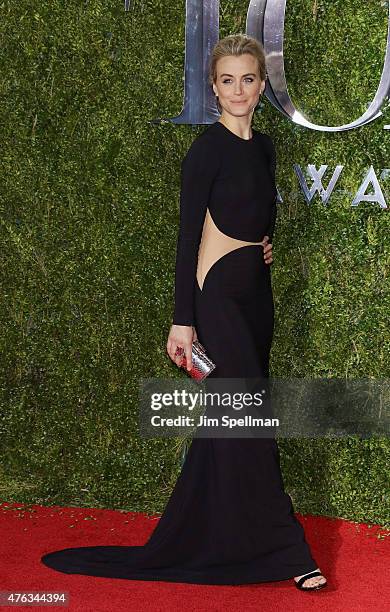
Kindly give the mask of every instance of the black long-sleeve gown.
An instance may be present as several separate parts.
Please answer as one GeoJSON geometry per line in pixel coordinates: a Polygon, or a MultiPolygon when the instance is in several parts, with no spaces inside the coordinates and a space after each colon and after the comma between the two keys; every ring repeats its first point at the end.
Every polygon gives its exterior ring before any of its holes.
{"type": "MultiPolygon", "coordinates": [[[[182,469],[166,507],[147,543],[141,546],[99,546],[67,549],[51,552],[42,557],[42,562],[49,567],[65,573],[140,580],[155,580],[204,584],[240,584],[289,579],[316,569],[317,564],[311,555],[301,524],[295,516],[290,496],[285,492],[280,468],[278,447],[275,438],[200,438],[194,437],[187,453],[182,469]]],[[[220,122],[216,122],[195,138],[181,165],[180,225],[176,259],[174,324],[195,326],[199,339],[217,366],[210,377],[268,377],[274,315],[270,267],[264,262],[262,247],[258,244],[266,234],[272,238],[276,218],[275,149],[270,137],[254,129],[250,140],[239,137],[220,122]]]]}

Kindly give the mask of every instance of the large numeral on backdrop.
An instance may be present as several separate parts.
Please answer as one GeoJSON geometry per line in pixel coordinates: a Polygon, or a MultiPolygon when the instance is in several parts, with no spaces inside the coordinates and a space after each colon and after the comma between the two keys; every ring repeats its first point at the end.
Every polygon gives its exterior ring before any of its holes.
{"type": "Polygon", "coordinates": [[[374,98],[363,115],[350,123],[338,126],[327,126],[315,124],[309,121],[297,110],[288,93],[285,71],[283,49],[286,0],[251,0],[249,4],[246,26],[247,33],[256,38],[264,45],[267,65],[268,80],[264,93],[275,107],[294,122],[314,130],[325,131],[344,131],[365,125],[381,115],[380,109],[390,92],[390,0],[389,7],[386,52],[380,81],[374,98]]]}
{"type": "MultiPolygon", "coordinates": [[[[286,0],[250,0],[246,19],[246,32],[260,41],[264,47],[266,59],[268,78],[264,94],[278,111],[293,122],[314,130],[335,132],[347,130],[362,126],[374,120],[382,114],[380,109],[386,99],[390,94],[390,0],[386,49],[383,69],[378,87],[374,98],[363,115],[350,123],[338,126],[328,126],[315,124],[306,119],[296,108],[288,93],[284,64],[283,47],[286,0]]],[[[207,77],[208,63],[211,51],[219,37],[219,0],[186,0],[184,90],[183,110],[178,116],[164,119],[175,123],[194,124],[206,124],[214,122],[219,116],[212,89],[208,84],[207,77]]]]}
{"type": "MultiPolygon", "coordinates": [[[[208,63],[212,49],[219,39],[219,0],[186,0],[185,33],[184,91],[183,111],[178,116],[162,120],[180,124],[207,124],[215,122],[219,116],[212,87],[208,83],[207,77],[208,71],[208,63]]],[[[161,118],[155,121],[160,122],[161,118]]]]}

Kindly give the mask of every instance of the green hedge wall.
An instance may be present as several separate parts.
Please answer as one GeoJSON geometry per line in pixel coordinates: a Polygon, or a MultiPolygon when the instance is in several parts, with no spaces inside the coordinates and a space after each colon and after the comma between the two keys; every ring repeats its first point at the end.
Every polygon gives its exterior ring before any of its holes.
{"type": "MultiPolygon", "coordinates": [[[[178,116],[182,107],[185,3],[162,0],[133,1],[129,13],[121,0],[5,1],[1,3],[1,225],[1,327],[0,498],[19,502],[123,508],[157,513],[163,510],[180,469],[183,446],[181,439],[145,440],[138,436],[138,385],[141,377],[178,377],[178,371],[166,355],[165,347],[173,310],[174,261],[177,234],[180,162],[192,140],[205,126],[153,124],[153,118],[178,116]]],[[[371,163],[378,174],[390,163],[386,155],[388,112],[364,128],[338,133],[319,133],[292,124],[267,103],[255,118],[255,127],[272,135],[278,153],[277,182],[282,199],[274,242],[273,283],[277,318],[271,365],[273,376],[378,378],[389,377],[389,212],[367,202],[351,209],[351,200],[371,163]],[[325,185],[338,162],[346,165],[327,207],[318,196],[307,206],[299,187],[293,164],[329,164],[325,185]]],[[[316,123],[341,124],[361,115],[374,95],[381,74],[386,43],[387,3],[379,0],[299,0],[287,3],[285,53],[289,90],[299,109],[316,123]]],[[[350,439],[280,440],[284,481],[296,510],[388,525],[388,438],[350,439]]],[[[221,2],[220,36],[245,31],[247,3],[221,2]]]]}

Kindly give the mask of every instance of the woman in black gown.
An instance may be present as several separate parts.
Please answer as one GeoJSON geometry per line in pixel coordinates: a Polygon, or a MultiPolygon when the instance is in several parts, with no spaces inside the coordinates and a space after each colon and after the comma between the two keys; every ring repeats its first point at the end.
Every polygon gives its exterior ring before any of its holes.
{"type": "MultiPolygon", "coordinates": [[[[244,35],[232,35],[220,41],[213,50],[210,66],[210,80],[222,111],[219,119],[194,140],[183,160],[181,171],[180,224],[176,255],[175,304],[173,320],[167,343],[167,353],[178,366],[182,358],[175,353],[178,347],[183,347],[190,370],[192,341],[198,338],[217,367],[209,378],[268,378],[274,314],[270,269],[272,251],[266,236],[272,241],[276,215],[275,150],[271,137],[250,127],[253,113],[265,86],[265,57],[259,41],[244,35]]],[[[196,438],[192,440],[176,484],[157,526],[144,546],[100,546],[66,549],[49,553],[41,557],[44,564],[60,572],[117,578],[207,584],[231,585],[293,579],[300,589],[320,589],[327,584],[310,552],[302,527],[294,514],[291,498],[284,490],[277,443],[274,438],[196,438]]]]}

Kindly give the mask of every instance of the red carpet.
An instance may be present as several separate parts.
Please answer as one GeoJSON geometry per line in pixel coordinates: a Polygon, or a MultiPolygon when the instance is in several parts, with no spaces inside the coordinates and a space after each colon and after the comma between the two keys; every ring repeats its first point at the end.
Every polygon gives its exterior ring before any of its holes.
{"type": "MultiPolygon", "coordinates": [[[[389,532],[378,527],[322,517],[296,515],[304,526],[307,540],[315,557],[328,580],[328,587],[317,592],[307,593],[298,591],[291,581],[235,586],[217,586],[126,580],[63,574],[49,569],[39,561],[44,553],[61,548],[94,545],[140,545],[146,542],[158,519],[137,513],[106,510],[32,506],[2,503],[0,507],[0,535],[1,547],[0,570],[0,591],[68,591],[71,601],[67,610],[89,612],[132,611],[143,612],[186,610],[187,611],[240,612],[244,610],[256,610],[260,612],[321,611],[383,612],[389,609],[390,599],[389,573],[389,532]]],[[[17,606],[13,610],[52,609],[45,606],[17,606]]],[[[12,610],[8,605],[1,610],[12,610]]]]}

